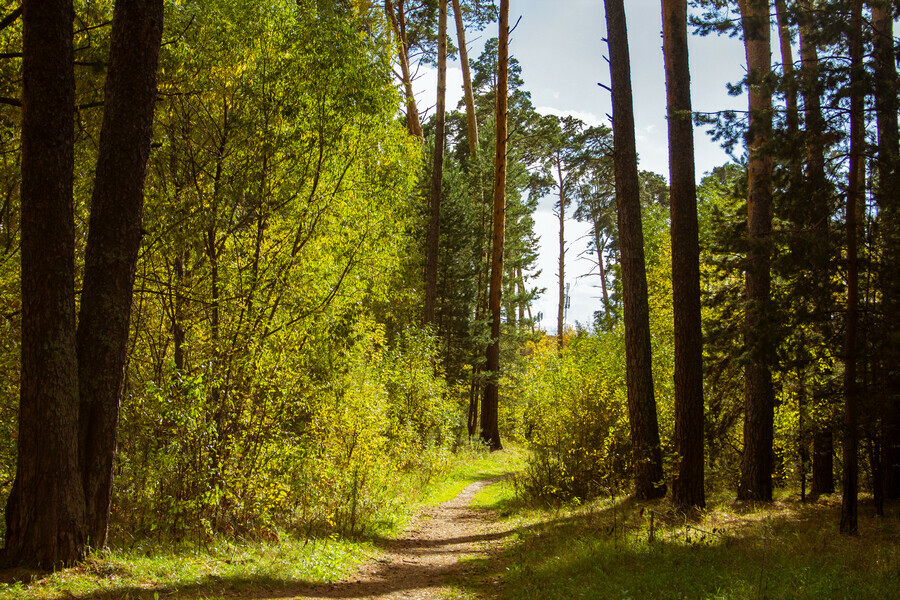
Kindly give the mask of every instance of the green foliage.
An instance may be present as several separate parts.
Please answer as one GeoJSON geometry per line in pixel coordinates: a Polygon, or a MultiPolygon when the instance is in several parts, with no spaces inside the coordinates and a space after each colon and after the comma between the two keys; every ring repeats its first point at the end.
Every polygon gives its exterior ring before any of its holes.
{"type": "Polygon", "coordinates": [[[532,345],[527,368],[513,384],[520,398],[522,432],[532,452],[528,467],[518,480],[528,495],[551,500],[593,497],[618,490],[626,484],[622,477],[630,465],[627,411],[625,400],[623,337],[613,334],[603,334],[596,336],[584,335],[574,340],[561,352],[557,352],[554,338],[547,338],[540,344],[532,345]]]}
{"type": "MultiPolygon", "coordinates": [[[[630,435],[626,398],[624,328],[621,322],[608,320],[591,332],[582,331],[568,339],[563,349],[557,352],[554,339],[545,337],[540,342],[527,345],[521,365],[504,380],[503,395],[509,399],[516,433],[527,441],[531,453],[528,467],[517,483],[526,495],[550,501],[587,500],[601,495],[618,494],[630,487],[631,457],[630,435]]],[[[647,263],[655,393],[664,449],[670,446],[673,433],[672,344],[671,256],[666,189],[663,185],[660,191],[647,197],[643,209],[644,240],[647,263]]],[[[653,181],[652,174],[644,174],[644,181],[653,181]]]]}

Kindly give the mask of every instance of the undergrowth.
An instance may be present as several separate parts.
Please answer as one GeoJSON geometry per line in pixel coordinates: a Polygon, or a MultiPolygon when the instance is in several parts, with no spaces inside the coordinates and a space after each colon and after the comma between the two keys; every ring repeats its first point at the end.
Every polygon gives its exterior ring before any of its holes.
{"type": "Polygon", "coordinates": [[[175,595],[179,597],[214,598],[274,591],[280,596],[301,595],[308,587],[340,580],[352,574],[360,563],[377,555],[381,544],[401,531],[419,504],[436,504],[454,497],[466,486],[475,481],[497,477],[522,467],[525,452],[515,448],[489,454],[476,445],[457,453],[444,471],[423,484],[421,476],[408,475],[410,481],[400,487],[407,491],[390,518],[383,520],[375,532],[367,536],[345,537],[336,534],[309,537],[285,532],[276,533],[269,541],[219,537],[197,544],[168,542],[163,539],[143,540],[127,547],[96,553],[81,565],[49,573],[20,569],[0,571],[0,600],[44,600],[66,598],[110,600],[124,598],[153,600],[175,595]]]}

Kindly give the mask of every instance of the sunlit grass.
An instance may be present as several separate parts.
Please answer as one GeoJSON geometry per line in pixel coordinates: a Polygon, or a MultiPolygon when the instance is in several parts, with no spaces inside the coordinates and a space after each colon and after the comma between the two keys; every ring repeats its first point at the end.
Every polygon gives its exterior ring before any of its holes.
{"type": "Polygon", "coordinates": [[[795,502],[778,502],[772,505],[722,504],[692,520],[675,516],[667,501],[639,504],[622,499],[599,501],[583,507],[562,509],[555,513],[544,510],[518,510],[506,521],[516,530],[507,540],[506,550],[494,567],[502,578],[501,598],[518,599],[621,598],[700,599],[792,598],[803,599],[879,599],[900,598],[900,524],[896,518],[863,517],[860,522],[862,536],[852,539],[837,533],[839,507],[832,500],[808,506],[795,502]]]}
{"type": "MultiPolygon", "coordinates": [[[[415,511],[415,506],[400,503],[391,517],[383,523],[377,536],[359,539],[344,539],[336,536],[307,540],[283,534],[277,542],[261,542],[221,539],[210,542],[198,549],[196,545],[165,546],[160,544],[98,553],[79,566],[50,573],[22,570],[0,571],[0,600],[42,600],[72,598],[99,598],[105,600],[124,598],[147,600],[172,596],[210,599],[272,592],[279,596],[300,595],[305,587],[341,580],[353,573],[360,563],[377,555],[378,536],[391,536],[399,532],[415,511]]],[[[468,450],[453,457],[447,472],[410,497],[423,499],[430,505],[451,499],[472,482],[497,477],[520,469],[525,459],[524,450],[512,448],[492,453],[477,449],[468,450]]],[[[469,592],[460,587],[458,598],[470,598],[469,592]]],[[[410,482],[417,480],[414,474],[410,474],[410,482]]],[[[501,489],[497,484],[487,490],[501,489]]]]}
{"type": "Polygon", "coordinates": [[[434,505],[455,498],[465,487],[477,481],[499,477],[522,470],[525,464],[527,456],[527,451],[513,444],[507,444],[502,451],[490,452],[478,449],[466,450],[458,456],[448,473],[435,484],[431,493],[427,495],[426,505],[434,505]]]}
{"type": "Polygon", "coordinates": [[[223,594],[244,589],[275,589],[335,581],[349,575],[359,562],[375,554],[374,545],[364,542],[328,539],[307,542],[291,538],[283,538],[277,543],[220,543],[203,551],[106,552],[95,555],[79,566],[44,575],[22,571],[5,573],[7,577],[19,577],[24,580],[14,583],[0,583],[0,599],[101,598],[144,598],[165,597],[177,589],[181,596],[223,594]]]}

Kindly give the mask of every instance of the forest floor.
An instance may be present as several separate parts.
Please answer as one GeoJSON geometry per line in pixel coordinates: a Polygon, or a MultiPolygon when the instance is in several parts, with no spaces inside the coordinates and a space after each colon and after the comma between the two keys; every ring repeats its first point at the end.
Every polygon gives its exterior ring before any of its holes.
{"type": "MultiPolygon", "coordinates": [[[[436,506],[425,508],[415,519],[407,530],[397,538],[386,542],[383,554],[376,559],[361,566],[355,576],[344,582],[319,586],[311,590],[303,590],[298,597],[311,600],[342,599],[368,599],[375,598],[392,600],[407,599],[438,600],[470,597],[465,588],[491,584],[483,579],[484,570],[473,565],[494,559],[503,546],[502,540],[512,532],[497,518],[496,511],[471,505],[476,494],[486,487],[508,478],[508,475],[469,484],[454,498],[436,506]]],[[[261,594],[258,598],[269,597],[261,594]]]]}
{"type": "Polygon", "coordinates": [[[523,501],[518,479],[503,475],[523,468],[523,453],[505,452],[471,456],[459,463],[400,532],[357,541],[329,537],[309,543],[285,538],[279,542],[256,544],[223,539],[222,546],[199,550],[141,551],[93,557],[85,564],[27,581],[20,573],[16,582],[6,584],[0,571],[0,600],[158,600],[162,599],[245,600],[417,599],[430,600],[710,599],[743,600],[748,598],[795,599],[900,600],[900,500],[887,503],[884,516],[875,516],[869,496],[860,500],[860,536],[846,537],[836,531],[841,506],[838,494],[800,503],[795,490],[780,489],[775,502],[760,504],[736,502],[727,490],[708,496],[709,509],[688,518],[672,510],[667,499],[640,503],[624,495],[581,503],[542,505],[523,501]]]}
{"type": "Polygon", "coordinates": [[[0,571],[0,600],[157,600],[180,599],[226,600],[272,600],[378,599],[472,600],[495,596],[490,590],[499,582],[495,568],[485,569],[486,564],[494,565],[505,548],[505,539],[513,530],[493,507],[496,500],[513,494],[509,476],[523,465],[524,453],[516,448],[495,453],[477,453],[459,461],[445,477],[428,488],[425,502],[396,532],[354,541],[331,536],[309,542],[285,536],[279,541],[255,543],[224,539],[199,549],[158,547],[106,552],[90,557],[84,564],[50,573],[20,569],[0,571]]]}

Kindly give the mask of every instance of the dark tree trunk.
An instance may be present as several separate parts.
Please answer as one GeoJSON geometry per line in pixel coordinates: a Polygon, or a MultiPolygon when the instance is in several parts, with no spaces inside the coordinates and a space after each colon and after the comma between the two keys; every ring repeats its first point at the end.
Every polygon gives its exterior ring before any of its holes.
{"type": "Polygon", "coordinates": [[[799,119],[797,87],[794,75],[794,70],[791,35],[788,19],[787,7],[784,0],[775,0],[775,4],[780,51],[782,59],[782,68],[784,79],[784,85],[786,116],[786,124],[790,140],[794,139],[799,130],[799,119]]]}
{"type": "Polygon", "coordinates": [[[705,507],[704,480],[702,336],[699,270],[699,234],[696,196],[687,29],[687,0],[663,0],[663,30],[668,111],[673,304],[674,319],[675,449],[678,459],[678,472],[673,482],[673,502],[682,509],[705,507]]]}
{"type": "Polygon", "coordinates": [[[558,271],[558,293],[559,297],[557,321],[557,346],[558,350],[562,349],[564,344],[565,312],[566,295],[565,288],[565,213],[566,199],[563,175],[559,154],[557,153],[556,160],[557,172],[559,180],[559,211],[558,215],[559,225],[559,248],[558,271]]]}
{"type": "Polygon", "coordinates": [[[73,171],[74,155],[74,133],[73,8],[71,0],[26,0],[23,7],[23,92],[21,218],[22,365],[20,395],[17,471],[6,509],[5,561],[11,565],[28,564],[47,568],[74,563],[85,554],[84,501],[78,459],[78,371],[75,344],[73,171]]]}
{"type": "Polygon", "coordinates": [[[80,399],[80,448],[88,541],[95,548],[105,546],[112,490],[112,473],[116,450],[118,420],[123,384],[135,272],[142,233],[143,186],[151,139],[156,89],[156,76],[163,22],[163,0],[118,0],[114,9],[109,67],[105,90],[104,119],[101,131],[86,250],[84,280],[77,339],[80,399]]]}
{"type": "Polygon", "coordinates": [[[847,260],[847,307],[845,329],[843,391],[845,405],[844,418],[842,500],[840,528],[841,533],[853,535],[858,533],[857,517],[858,513],[858,388],[856,380],[857,362],[858,294],[858,215],[864,192],[864,114],[862,18],[862,0],[853,0],[851,5],[850,42],[850,159],[846,208],[847,260]]]}
{"type": "Polygon", "coordinates": [[[440,220],[445,134],[445,108],[447,57],[447,0],[440,0],[439,9],[438,42],[438,67],[437,100],[435,123],[434,158],[430,194],[430,217],[427,231],[426,250],[424,323],[433,325],[435,321],[435,314],[437,302],[437,288],[440,236],[440,220]]]}
{"type": "MultiPolygon", "coordinates": [[[[805,123],[806,173],[806,224],[811,242],[806,247],[811,283],[817,288],[814,294],[812,319],[815,328],[822,331],[830,318],[828,276],[830,256],[829,230],[830,206],[830,195],[825,170],[824,120],[821,109],[818,55],[814,38],[816,34],[808,1],[800,1],[799,22],[802,83],[801,91],[803,96],[805,123]]],[[[812,496],[834,492],[833,462],[833,432],[829,425],[816,425],[813,432],[812,475],[812,496]]]]}
{"type": "Polygon", "coordinates": [[[452,5],[454,12],[460,60],[463,77],[464,98],[466,107],[467,125],[467,138],[470,156],[476,152],[478,145],[478,125],[475,111],[474,96],[471,78],[471,73],[466,42],[464,22],[459,0],[452,0],[452,5]]]}
{"type": "Polygon", "coordinates": [[[879,225],[883,254],[880,279],[882,294],[882,312],[883,316],[881,336],[884,341],[880,354],[882,380],[880,388],[883,392],[880,397],[882,425],[881,478],[876,484],[888,498],[900,498],[900,340],[900,327],[896,318],[900,305],[900,206],[897,196],[900,185],[900,159],[898,155],[898,81],[894,50],[893,20],[890,1],[875,0],[872,5],[872,15],[874,34],[875,80],[875,101],[878,135],[878,185],[875,193],[879,208],[879,225]]]}
{"type": "Polygon", "coordinates": [[[497,99],[495,173],[493,195],[493,222],[491,272],[489,305],[491,314],[491,339],[486,353],[488,378],[485,386],[481,417],[481,438],[492,451],[502,449],[499,433],[498,419],[500,354],[501,298],[505,229],[507,157],[508,51],[508,24],[509,0],[501,0],[499,21],[498,71],[497,99]]]}
{"type": "Polygon", "coordinates": [[[812,471],[811,494],[815,496],[833,493],[835,489],[834,484],[834,444],[832,431],[819,429],[813,432],[813,458],[812,471]]]}
{"type": "Polygon", "coordinates": [[[614,147],[614,171],[622,271],[626,346],[626,367],[627,393],[635,475],[635,494],[637,498],[648,499],[665,496],[666,486],[663,479],[662,461],[652,375],[648,296],[643,248],[643,240],[634,128],[633,107],[626,21],[623,0],[604,0],[606,13],[612,93],[614,147]]]}
{"type": "Polygon", "coordinates": [[[748,349],[749,361],[745,369],[745,389],[744,442],[741,478],[738,497],[744,500],[770,501],[772,497],[774,402],[771,368],[773,350],[766,320],[770,298],[770,239],[772,219],[772,162],[766,147],[772,133],[772,109],[771,92],[767,79],[771,70],[769,15],[769,0],[741,0],[740,5],[748,71],[749,101],[749,125],[747,135],[749,158],[748,229],[750,239],[745,280],[747,308],[744,329],[744,339],[748,349]]]}

